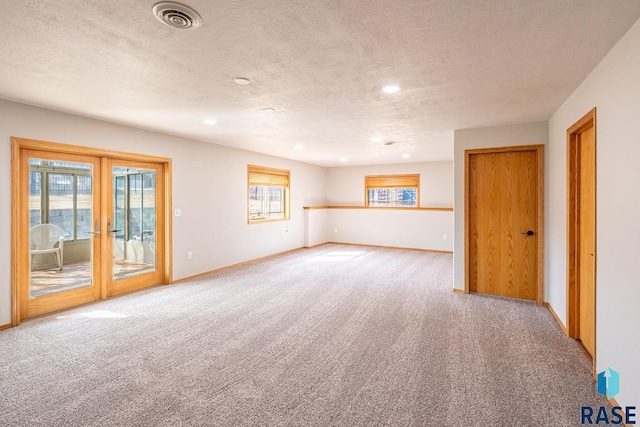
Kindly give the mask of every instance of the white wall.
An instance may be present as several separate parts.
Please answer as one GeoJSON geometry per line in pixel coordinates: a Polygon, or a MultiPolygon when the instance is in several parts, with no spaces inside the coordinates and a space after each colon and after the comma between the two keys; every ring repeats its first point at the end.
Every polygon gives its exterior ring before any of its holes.
{"type": "Polygon", "coordinates": [[[304,211],[305,219],[305,234],[304,247],[313,247],[328,242],[328,209],[310,209],[304,211]]]}
{"type": "Polygon", "coordinates": [[[11,257],[10,232],[11,228],[10,215],[10,136],[19,137],[167,157],[173,159],[173,207],[182,209],[182,217],[173,217],[173,271],[175,280],[255,258],[304,246],[304,205],[325,204],[326,169],[297,162],[156,133],[0,100],[0,202],[0,236],[4,237],[0,242],[0,325],[10,323],[10,261],[11,257]],[[291,221],[247,225],[246,179],[247,163],[291,170],[291,221]],[[193,251],[193,260],[187,262],[186,251],[193,251]]]}
{"type": "Polygon", "coordinates": [[[348,243],[419,249],[443,251],[452,251],[453,216],[453,212],[449,211],[388,210],[382,209],[329,209],[327,223],[328,227],[327,236],[328,240],[335,243],[348,243]]]}
{"type": "Polygon", "coordinates": [[[621,373],[621,392],[615,399],[622,405],[640,405],[640,368],[638,362],[640,351],[640,339],[638,309],[640,302],[640,225],[640,168],[637,163],[640,156],[638,124],[640,113],[640,21],[638,21],[568,99],[562,104],[549,121],[549,150],[547,222],[547,256],[549,291],[546,298],[566,325],[566,130],[595,106],[597,110],[596,126],[597,152],[597,222],[596,367],[598,372],[610,366],[621,373]]]}
{"type": "MultiPolygon", "coordinates": [[[[330,209],[327,213],[326,239],[330,242],[364,244],[408,248],[453,251],[453,212],[367,209],[330,209]]],[[[334,206],[365,206],[364,177],[368,175],[407,174],[420,174],[420,207],[453,207],[453,162],[449,161],[432,162],[342,167],[329,168],[327,172],[327,194],[328,204],[334,206]]]]}
{"type": "MultiPolygon", "coordinates": [[[[547,144],[548,136],[548,127],[547,122],[532,123],[516,125],[459,130],[454,132],[454,225],[454,288],[463,290],[465,281],[464,272],[464,163],[464,152],[469,149],[490,148],[511,146],[547,144]]],[[[545,296],[548,288],[545,284],[545,296]]],[[[549,232],[545,227],[545,235],[549,232]]],[[[545,193],[545,205],[547,197],[545,193]]]]}

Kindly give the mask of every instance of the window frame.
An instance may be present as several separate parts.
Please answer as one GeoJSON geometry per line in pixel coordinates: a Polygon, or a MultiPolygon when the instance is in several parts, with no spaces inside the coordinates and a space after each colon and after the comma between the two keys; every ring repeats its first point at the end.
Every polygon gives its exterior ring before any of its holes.
{"type": "Polygon", "coordinates": [[[386,175],[366,175],[364,178],[364,207],[374,209],[415,209],[420,207],[420,174],[390,174],[386,175]],[[406,189],[409,188],[416,188],[416,205],[370,205],[369,195],[369,191],[375,189],[406,189]]]}
{"type": "Polygon", "coordinates": [[[290,171],[288,170],[254,165],[249,164],[247,167],[247,220],[248,224],[252,224],[279,221],[285,221],[290,219],[290,171]],[[283,188],[283,212],[281,217],[273,218],[251,218],[251,187],[276,187],[283,188]]]}

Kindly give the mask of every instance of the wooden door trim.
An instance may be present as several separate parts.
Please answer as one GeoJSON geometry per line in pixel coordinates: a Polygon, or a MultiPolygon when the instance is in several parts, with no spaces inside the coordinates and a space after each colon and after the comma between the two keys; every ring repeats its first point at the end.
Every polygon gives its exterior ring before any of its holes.
{"type": "MultiPolygon", "coordinates": [[[[164,228],[165,237],[164,246],[164,261],[163,280],[166,285],[172,283],[172,175],[171,158],[123,152],[52,142],[15,137],[11,137],[11,246],[12,250],[11,269],[11,288],[12,292],[11,309],[11,326],[18,326],[21,320],[20,293],[19,278],[25,274],[25,268],[29,266],[22,261],[20,256],[25,250],[23,239],[19,239],[20,231],[24,229],[28,216],[22,214],[20,206],[21,184],[20,176],[22,172],[20,162],[21,150],[26,149],[45,151],[66,154],[86,155],[95,157],[137,161],[160,164],[163,166],[165,206],[164,213],[165,217],[164,228]]],[[[101,220],[101,228],[106,227],[106,223],[101,220]]]]}
{"type": "Polygon", "coordinates": [[[499,147],[491,148],[473,149],[465,150],[464,181],[464,264],[465,282],[464,293],[470,293],[470,279],[469,275],[470,271],[470,238],[469,234],[470,226],[469,210],[470,194],[470,159],[471,155],[528,151],[535,151],[537,159],[537,234],[538,238],[537,243],[537,282],[536,303],[540,305],[544,305],[544,145],[525,145],[521,146],[499,147]]]}
{"type": "Polygon", "coordinates": [[[153,163],[162,163],[171,162],[170,158],[141,154],[116,151],[90,147],[74,145],[56,142],[52,142],[15,137],[10,138],[17,143],[20,149],[30,149],[44,151],[51,151],[59,153],[94,156],[95,157],[104,157],[116,159],[139,161],[153,163]]]}
{"type": "MultiPolygon", "coordinates": [[[[105,211],[108,204],[110,192],[108,190],[107,186],[112,184],[108,181],[109,171],[108,172],[109,164],[109,159],[105,157],[101,157],[101,174],[100,178],[101,188],[101,202],[100,223],[102,236],[108,237],[106,224],[107,226],[105,211]]],[[[103,300],[107,298],[108,294],[108,290],[107,286],[108,280],[108,275],[111,273],[104,264],[101,272],[100,289],[100,299],[103,300]]],[[[100,240],[101,248],[101,253],[108,257],[108,250],[107,237],[100,240]]]]}
{"type": "Polygon", "coordinates": [[[20,162],[20,145],[18,141],[12,138],[11,145],[12,149],[11,160],[12,177],[11,188],[11,210],[12,208],[11,225],[12,229],[11,234],[12,259],[11,262],[11,280],[12,296],[11,307],[12,311],[11,322],[12,327],[20,324],[20,288],[18,278],[24,271],[23,265],[18,262],[19,254],[23,254],[23,245],[22,240],[15,237],[20,235],[19,231],[23,226],[24,219],[20,213],[19,204],[21,189],[19,176],[21,171],[20,162]]]}
{"type": "MultiPolygon", "coordinates": [[[[579,337],[579,304],[578,279],[579,257],[578,245],[579,231],[577,225],[577,208],[579,201],[577,194],[579,175],[579,135],[591,126],[594,133],[593,137],[594,149],[596,153],[596,160],[593,171],[597,173],[597,147],[596,106],[567,130],[566,156],[567,160],[567,265],[567,330],[568,336],[575,339],[579,337]]],[[[594,343],[593,366],[595,370],[596,338],[594,334],[594,343]]],[[[594,295],[594,325],[596,321],[595,302],[598,295],[594,295]]],[[[597,228],[597,209],[594,205],[595,222],[597,228]]],[[[597,179],[595,184],[596,202],[597,200],[597,179]]],[[[594,267],[597,271],[597,249],[596,252],[596,263],[594,267]]],[[[597,290],[597,283],[594,277],[594,286],[597,290]]],[[[597,247],[597,234],[594,238],[597,247]]]]}

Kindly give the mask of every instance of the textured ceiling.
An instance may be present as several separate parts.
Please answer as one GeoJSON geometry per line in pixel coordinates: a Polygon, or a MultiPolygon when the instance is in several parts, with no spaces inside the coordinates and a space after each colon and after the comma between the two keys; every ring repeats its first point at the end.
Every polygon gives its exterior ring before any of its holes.
{"type": "Polygon", "coordinates": [[[640,16],[640,0],[432,0],[318,0],[256,1],[181,0],[202,15],[201,28],[180,31],[161,24],[151,13],[155,0],[102,0],[84,1],[0,0],[0,97],[31,104],[199,140],[324,165],[398,163],[452,158],[454,129],[546,120],[640,16]],[[393,95],[382,95],[381,87],[390,83],[398,84],[402,91],[393,95]],[[235,84],[232,79],[242,76],[252,80],[246,87],[235,84]],[[218,125],[208,127],[201,120],[214,117],[218,125]]]}

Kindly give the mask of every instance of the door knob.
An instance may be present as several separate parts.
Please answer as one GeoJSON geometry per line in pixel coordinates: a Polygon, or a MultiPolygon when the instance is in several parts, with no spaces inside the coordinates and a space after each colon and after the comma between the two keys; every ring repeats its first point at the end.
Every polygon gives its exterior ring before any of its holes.
{"type": "Polygon", "coordinates": [[[531,230],[527,230],[529,231],[523,232],[521,234],[529,236],[531,236],[535,233],[531,230]]]}

